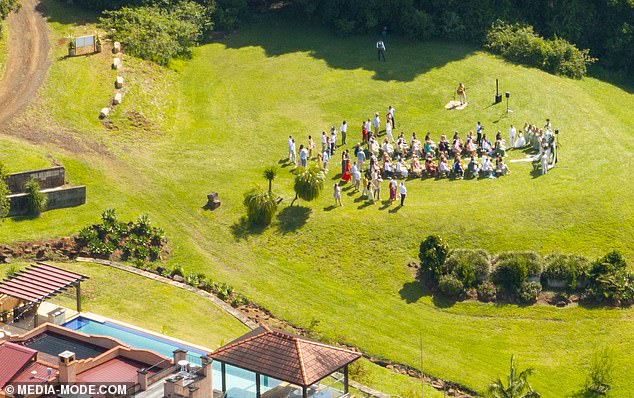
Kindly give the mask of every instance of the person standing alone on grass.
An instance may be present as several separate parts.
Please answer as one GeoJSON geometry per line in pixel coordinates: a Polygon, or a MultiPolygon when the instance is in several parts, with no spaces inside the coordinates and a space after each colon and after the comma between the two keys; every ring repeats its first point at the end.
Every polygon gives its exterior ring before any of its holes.
{"type": "Polygon", "coordinates": [[[343,205],[341,201],[341,190],[340,186],[336,183],[335,183],[333,188],[334,190],[333,194],[335,201],[335,205],[337,205],[338,204],[341,208],[343,205]]]}
{"type": "Polygon", "coordinates": [[[395,111],[395,109],[390,105],[388,108],[387,113],[389,113],[391,117],[392,127],[395,128],[396,128],[394,115],[395,111]]]}
{"type": "Polygon", "coordinates": [[[342,138],[342,146],[347,144],[346,143],[347,129],[347,124],[345,120],[342,123],[341,127],[340,125],[340,130],[342,138]]]}
{"type": "Polygon", "coordinates": [[[381,40],[380,40],[376,43],[376,47],[378,52],[378,60],[381,61],[381,57],[385,63],[386,62],[385,55],[386,48],[384,42],[381,40]]]}
{"type": "Polygon", "coordinates": [[[516,132],[516,128],[511,124],[509,129],[510,147],[510,148],[514,148],[515,146],[516,132]]]}
{"type": "Polygon", "coordinates": [[[401,201],[400,205],[401,207],[404,206],[404,202],[406,197],[407,191],[404,182],[401,182],[400,185],[400,193],[401,201]]]}

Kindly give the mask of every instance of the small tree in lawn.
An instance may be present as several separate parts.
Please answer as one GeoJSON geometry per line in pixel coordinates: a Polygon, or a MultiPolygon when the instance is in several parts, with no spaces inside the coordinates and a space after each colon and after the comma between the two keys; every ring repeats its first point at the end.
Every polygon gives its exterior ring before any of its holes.
{"type": "Polygon", "coordinates": [[[307,168],[303,168],[295,178],[294,188],[296,195],[291,204],[291,207],[297,199],[300,198],[306,201],[311,201],[316,199],[324,188],[325,176],[324,172],[315,166],[307,168]]]}
{"type": "Polygon", "coordinates": [[[261,190],[255,189],[245,194],[244,204],[247,209],[247,219],[251,225],[266,226],[270,224],[274,216],[277,211],[278,205],[272,193],[261,190]]]}
{"type": "Polygon", "coordinates": [[[270,166],[265,169],[263,173],[263,177],[268,181],[268,192],[272,194],[272,184],[273,180],[277,177],[277,168],[274,166],[270,166]]]}
{"type": "Polygon", "coordinates": [[[611,384],[613,380],[614,366],[614,361],[612,353],[609,347],[604,347],[593,354],[590,365],[590,369],[587,381],[586,382],[586,391],[592,394],[599,395],[606,395],[611,388],[611,384]]]}
{"type": "Polygon", "coordinates": [[[6,196],[11,193],[6,183],[6,174],[4,166],[1,162],[0,165],[0,220],[7,216],[10,209],[10,199],[6,196]]]}
{"type": "Polygon", "coordinates": [[[529,368],[519,372],[516,367],[514,356],[511,356],[511,364],[506,386],[505,386],[503,381],[499,378],[488,386],[488,396],[492,398],[538,398],[542,395],[533,390],[528,381],[528,377],[534,373],[534,369],[529,368]]]}
{"type": "MultiPolygon", "coordinates": [[[[419,254],[419,258],[421,262],[421,271],[429,276],[429,277],[434,283],[438,283],[440,278],[443,273],[443,269],[449,250],[448,244],[439,235],[429,235],[420,245],[419,254]]],[[[419,277],[423,277],[422,273],[419,277]]]]}

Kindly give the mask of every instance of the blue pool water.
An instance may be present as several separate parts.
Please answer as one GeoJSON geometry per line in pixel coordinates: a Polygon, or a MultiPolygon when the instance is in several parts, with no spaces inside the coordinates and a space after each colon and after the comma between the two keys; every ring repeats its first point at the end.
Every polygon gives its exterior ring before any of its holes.
{"type": "Polygon", "coordinates": [[[173,358],[173,352],[177,349],[185,349],[188,353],[188,357],[200,359],[201,356],[206,354],[206,352],[169,340],[152,335],[116,324],[108,322],[99,322],[83,317],[78,317],[62,325],[66,328],[79,331],[83,333],[113,337],[123,343],[135,348],[150,350],[169,358],[173,358]]]}
{"type": "MultiPolygon", "coordinates": [[[[115,338],[123,343],[135,348],[150,350],[169,358],[173,358],[173,351],[180,348],[187,351],[187,361],[201,365],[200,357],[208,353],[201,350],[159,337],[109,322],[100,322],[84,317],[77,317],[61,326],[87,334],[107,336],[115,338]]],[[[227,365],[226,370],[227,398],[255,398],[255,373],[246,370],[227,365]]],[[[219,362],[213,362],[213,387],[217,390],[221,390],[221,366],[219,362]]],[[[279,385],[280,381],[272,378],[262,377],[261,393],[263,393],[279,385]]]]}

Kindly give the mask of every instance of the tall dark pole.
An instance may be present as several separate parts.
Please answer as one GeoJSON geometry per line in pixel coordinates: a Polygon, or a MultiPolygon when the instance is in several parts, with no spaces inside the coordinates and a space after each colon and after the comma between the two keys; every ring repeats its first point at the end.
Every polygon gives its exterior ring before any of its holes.
{"type": "Polygon", "coordinates": [[[77,282],[76,286],[76,303],[77,311],[80,312],[82,311],[81,304],[81,282],[77,282]]]}

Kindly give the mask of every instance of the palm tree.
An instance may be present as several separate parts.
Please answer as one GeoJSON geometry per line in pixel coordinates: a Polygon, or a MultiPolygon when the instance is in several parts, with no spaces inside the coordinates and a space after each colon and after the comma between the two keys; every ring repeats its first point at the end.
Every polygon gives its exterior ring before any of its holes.
{"type": "Polygon", "coordinates": [[[505,387],[501,379],[499,378],[488,387],[488,396],[492,398],[538,398],[542,396],[539,393],[533,390],[527,380],[528,377],[534,373],[534,369],[528,368],[518,374],[515,363],[514,356],[511,356],[511,362],[507,386],[505,387]]]}
{"type": "Polygon", "coordinates": [[[265,226],[270,224],[274,215],[277,211],[278,203],[270,192],[255,189],[245,194],[244,204],[247,209],[247,218],[250,224],[255,225],[265,226]]]}
{"type": "Polygon", "coordinates": [[[303,168],[295,178],[294,188],[296,195],[291,204],[291,207],[297,199],[300,198],[307,201],[311,201],[317,198],[323,189],[326,176],[325,176],[324,172],[315,166],[307,168],[303,168]]]}
{"type": "Polygon", "coordinates": [[[269,190],[268,188],[269,193],[272,193],[272,182],[277,176],[277,168],[274,166],[270,166],[265,169],[263,173],[263,177],[267,180],[269,185],[269,190]]]}

